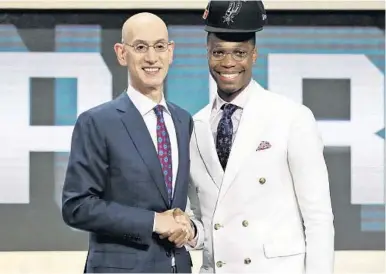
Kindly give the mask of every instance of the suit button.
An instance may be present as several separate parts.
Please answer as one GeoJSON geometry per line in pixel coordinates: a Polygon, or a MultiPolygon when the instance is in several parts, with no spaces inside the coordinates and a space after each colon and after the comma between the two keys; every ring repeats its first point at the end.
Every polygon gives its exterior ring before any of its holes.
{"type": "Polygon", "coordinates": [[[244,263],[246,264],[250,264],[251,263],[251,259],[250,258],[246,258],[245,260],[244,258],[244,263]]]}
{"type": "Polygon", "coordinates": [[[265,184],[266,183],[266,179],[263,177],[262,176],[259,180],[260,185],[261,184],[265,184]]]}
{"type": "Polygon", "coordinates": [[[220,268],[225,264],[221,261],[218,261],[216,264],[217,267],[220,268]]]}
{"type": "Polygon", "coordinates": [[[248,221],[246,220],[245,219],[242,223],[243,226],[246,227],[249,225],[248,221]]]}
{"type": "Polygon", "coordinates": [[[215,231],[216,230],[219,230],[221,226],[220,224],[216,223],[214,226],[215,231]]]}

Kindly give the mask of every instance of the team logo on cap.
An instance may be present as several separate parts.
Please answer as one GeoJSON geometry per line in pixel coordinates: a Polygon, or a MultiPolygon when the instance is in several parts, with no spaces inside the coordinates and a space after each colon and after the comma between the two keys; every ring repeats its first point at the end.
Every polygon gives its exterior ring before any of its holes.
{"type": "Polygon", "coordinates": [[[246,0],[241,0],[243,1],[230,1],[228,8],[226,11],[225,15],[223,17],[223,22],[229,24],[234,22],[233,19],[238,15],[240,11],[242,6],[242,2],[246,2],[246,0]]]}
{"type": "Polygon", "coordinates": [[[205,9],[205,10],[202,17],[204,19],[206,19],[209,13],[208,9],[205,9]]]}

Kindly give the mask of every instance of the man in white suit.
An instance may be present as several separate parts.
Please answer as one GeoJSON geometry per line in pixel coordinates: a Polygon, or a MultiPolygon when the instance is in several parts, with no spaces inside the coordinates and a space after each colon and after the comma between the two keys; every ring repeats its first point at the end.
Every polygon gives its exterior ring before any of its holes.
{"type": "Polygon", "coordinates": [[[203,16],[206,21],[208,60],[210,73],[217,84],[217,94],[211,102],[194,116],[194,129],[191,141],[191,182],[189,195],[190,207],[203,224],[204,228],[198,227],[196,241],[190,244],[197,248],[203,248],[203,263],[200,272],[231,273],[279,273],[292,274],[333,273],[334,257],[334,230],[327,170],[323,154],[323,146],[313,114],[306,106],[291,101],[283,96],[267,91],[252,79],[252,68],[257,56],[254,33],[262,29],[267,19],[262,1],[211,1],[203,16]]]}

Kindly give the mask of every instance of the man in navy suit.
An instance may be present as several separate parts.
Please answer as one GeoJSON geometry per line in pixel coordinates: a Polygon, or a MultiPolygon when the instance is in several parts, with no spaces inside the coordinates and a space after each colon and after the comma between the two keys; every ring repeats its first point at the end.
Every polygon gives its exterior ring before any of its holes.
{"type": "Polygon", "coordinates": [[[168,41],[168,32],[165,23],[158,17],[149,13],[139,13],[126,21],[122,29],[122,41],[114,46],[118,61],[123,66],[128,68],[130,84],[127,90],[116,99],[88,110],[80,115],[74,129],[70,157],[63,190],[62,213],[65,223],[70,226],[90,233],[87,261],[84,271],[88,273],[125,273],[129,272],[190,273],[192,264],[190,256],[184,245],[195,237],[195,232],[200,223],[195,221],[176,222],[178,213],[184,211],[187,203],[187,196],[189,169],[189,144],[193,125],[191,116],[184,110],[170,103],[166,103],[163,93],[163,83],[173,56],[174,43],[168,41]]]}

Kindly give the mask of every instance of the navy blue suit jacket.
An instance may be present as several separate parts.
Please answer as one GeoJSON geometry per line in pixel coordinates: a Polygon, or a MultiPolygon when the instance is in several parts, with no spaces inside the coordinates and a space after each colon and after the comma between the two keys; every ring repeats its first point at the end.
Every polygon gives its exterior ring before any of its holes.
{"type": "Polygon", "coordinates": [[[189,145],[193,124],[191,117],[188,112],[172,104],[168,103],[177,134],[179,165],[176,179],[173,202],[171,207],[168,203],[167,191],[156,150],[143,118],[125,92],[116,99],[86,111],[79,116],[73,132],[70,156],[64,184],[62,202],[62,213],[65,223],[72,227],[90,232],[88,256],[85,268],[86,273],[153,272],[163,273],[171,271],[171,256],[174,254],[178,271],[186,273],[191,272],[191,258],[185,248],[177,248],[167,240],[160,240],[158,235],[153,232],[154,212],[162,212],[172,208],[186,208],[190,160],[189,145]]]}

